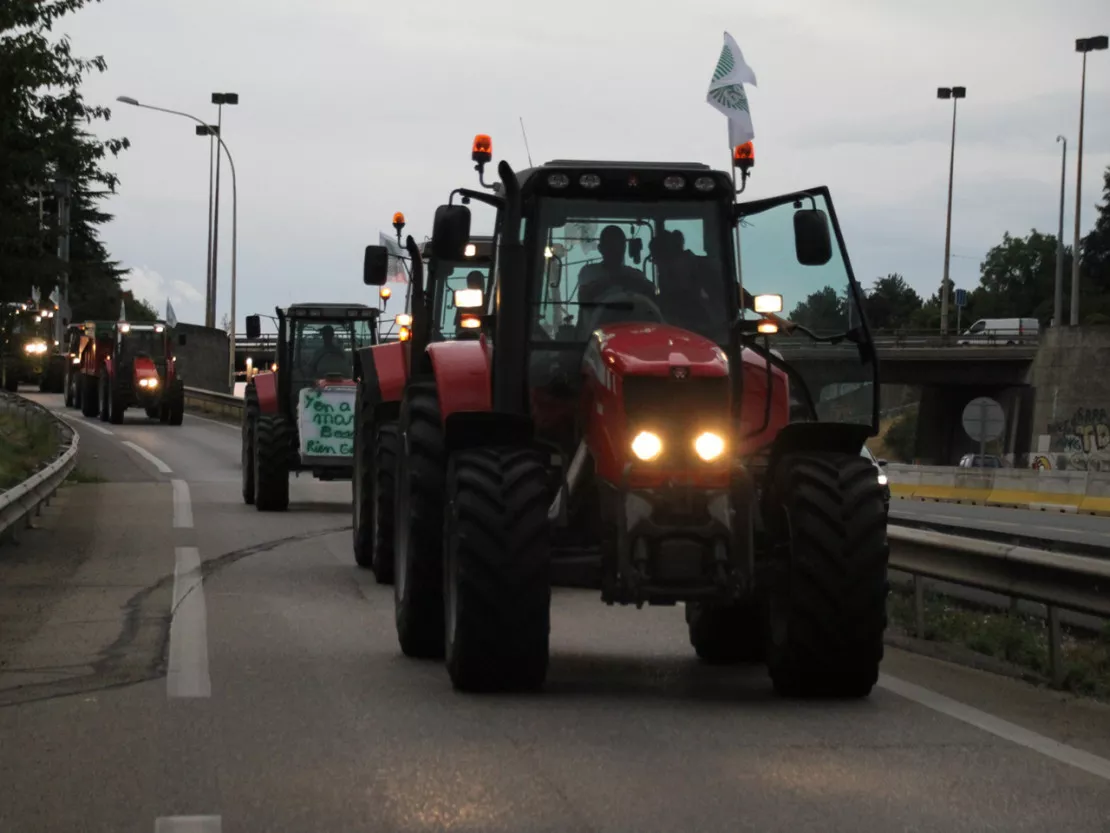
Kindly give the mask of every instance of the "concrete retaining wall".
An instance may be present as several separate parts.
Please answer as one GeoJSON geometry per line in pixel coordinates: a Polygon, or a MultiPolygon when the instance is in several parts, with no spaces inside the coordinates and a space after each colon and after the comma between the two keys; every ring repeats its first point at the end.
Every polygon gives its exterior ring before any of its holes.
{"type": "Polygon", "coordinates": [[[1110,471],[1067,471],[1020,469],[973,469],[949,467],[889,464],[886,468],[892,496],[900,499],[945,502],[1024,508],[1110,516],[1110,471]]]}
{"type": "Polygon", "coordinates": [[[187,334],[187,342],[185,346],[175,347],[178,370],[184,380],[186,386],[225,393],[229,392],[228,370],[229,366],[229,341],[227,332],[220,329],[179,322],[175,332],[187,334]]]}

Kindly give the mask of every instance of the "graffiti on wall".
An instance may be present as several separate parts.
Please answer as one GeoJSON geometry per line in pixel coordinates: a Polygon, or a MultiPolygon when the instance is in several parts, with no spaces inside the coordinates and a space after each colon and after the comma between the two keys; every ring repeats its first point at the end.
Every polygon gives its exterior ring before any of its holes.
{"type": "Polygon", "coordinates": [[[1104,408],[1079,407],[1070,418],[1050,423],[1046,432],[1050,439],[1049,449],[1056,458],[1056,467],[1080,470],[1110,470],[1110,416],[1104,408]]]}

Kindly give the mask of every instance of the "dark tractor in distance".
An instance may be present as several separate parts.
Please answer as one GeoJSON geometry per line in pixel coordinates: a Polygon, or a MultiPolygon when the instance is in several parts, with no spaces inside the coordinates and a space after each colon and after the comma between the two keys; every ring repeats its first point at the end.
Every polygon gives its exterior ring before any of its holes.
{"type": "MultiPolygon", "coordinates": [[[[401,442],[397,422],[400,412],[401,394],[412,371],[413,356],[417,361],[416,373],[430,373],[428,345],[445,341],[477,339],[485,306],[493,249],[492,237],[471,237],[455,259],[436,258],[427,243],[422,252],[410,236],[407,247],[412,263],[409,301],[410,311],[400,331],[398,341],[368,347],[360,350],[355,433],[355,472],[353,482],[353,542],[356,564],[373,569],[377,583],[393,583],[393,524],[395,471],[401,442]]],[[[381,286],[386,280],[387,253],[383,246],[368,246],[364,260],[364,283],[381,286]]]]}
{"type": "MultiPolygon", "coordinates": [[[[879,380],[875,350],[828,191],[823,187],[737,204],[734,176],[697,163],[557,161],[517,173],[501,161],[497,186],[458,190],[437,210],[431,243],[434,258],[457,260],[470,238],[470,209],[453,197],[494,208],[497,270],[479,340],[432,343],[412,359],[398,418],[405,453],[399,456],[394,517],[396,623],[402,651],[409,656],[443,658],[457,690],[539,688],[547,674],[552,584],[585,564],[608,605],[685,604],[690,642],[707,662],[765,661],[775,690],[784,695],[867,696],[877,679],[886,622],[888,548],[883,494],[872,464],[859,451],[877,428],[879,380]],[[840,312],[815,321],[805,299],[827,291],[846,299],[840,312]],[[780,317],[786,299],[795,320],[780,317]]],[[[492,153],[488,136],[477,137],[473,152],[480,180],[492,153]]],[[[753,157],[738,151],[734,157],[745,178],[753,157]]]]}
{"type": "Polygon", "coordinates": [[[130,407],[142,407],[148,418],[176,426],[182,425],[184,410],[184,382],[177,370],[173,347],[187,343],[184,332],[173,339],[171,327],[164,321],[136,323],[119,320],[112,329],[107,351],[90,362],[98,374],[97,400],[99,420],[116,424],[122,424],[125,410],[130,407]]]}
{"type": "MultiPolygon", "coordinates": [[[[378,309],[359,304],[304,303],[277,310],[278,334],[274,362],[276,369],[258,373],[247,382],[242,424],[242,497],[260,511],[286,511],[289,503],[289,474],[305,471],[322,480],[350,480],[353,470],[353,438],[356,366],[358,349],[377,343],[378,309]]],[[[259,315],[247,316],[247,339],[258,339],[262,333],[259,315]]]]}
{"type": "Polygon", "coordinates": [[[21,384],[36,384],[42,392],[49,389],[50,357],[53,351],[53,310],[40,309],[33,302],[5,303],[0,309],[0,372],[5,390],[15,392],[21,384]]]}

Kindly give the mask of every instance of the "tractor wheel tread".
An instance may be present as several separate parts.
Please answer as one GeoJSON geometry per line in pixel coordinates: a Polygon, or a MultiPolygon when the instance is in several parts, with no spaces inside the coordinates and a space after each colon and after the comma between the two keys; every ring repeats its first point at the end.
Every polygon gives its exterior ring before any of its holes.
{"type": "Polygon", "coordinates": [[[876,682],[883,651],[888,585],[886,576],[889,553],[883,496],[872,463],[856,455],[827,452],[787,455],[780,464],[773,490],[774,514],[779,540],[790,543],[782,560],[774,565],[770,603],[781,629],[771,623],[771,643],[768,649],[769,670],[777,692],[789,696],[867,697],[876,682]]]}
{"type": "Polygon", "coordinates": [[[396,423],[384,423],[376,429],[373,450],[373,516],[376,520],[373,531],[373,570],[378,584],[392,584],[394,577],[394,509],[396,486],[396,465],[401,443],[399,428],[396,423]]]}
{"type": "Polygon", "coordinates": [[[285,418],[279,414],[259,415],[255,423],[254,440],[254,458],[255,508],[260,511],[286,511],[289,501],[289,471],[290,427],[285,418]]]}
{"type": "Polygon", "coordinates": [[[548,477],[540,457],[534,450],[517,448],[486,448],[462,451],[452,455],[447,484],[448,505],[444,539],[448,560],[447,581],[454,583],[455,617],[447,650],[448,670],[455,688],[466,691],[490,691],[541,688],[546,677],[549,653],[551,587],[548,510],[548,477]]]}

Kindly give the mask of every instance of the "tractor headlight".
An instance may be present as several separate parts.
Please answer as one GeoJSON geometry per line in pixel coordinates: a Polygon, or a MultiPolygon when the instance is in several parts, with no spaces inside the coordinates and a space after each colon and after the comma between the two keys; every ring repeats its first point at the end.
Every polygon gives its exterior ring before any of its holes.
{"type": "Polygon", "coordinates": [[[725,443],[723,438],[718,434],[711,432],[703,432],[694,440],[694,448],[696,453],[703,461],[711,462],[721,457],[725,451],[725,443]]]}
{"type": "Polygon", "coordinates": [[[879,473],[877,477],[879,485],[884,486],[888,485],[888,476],[883,473],[879,473]]]}
{"type": "Polygon", "coordinates": [[[650,461],[658,458],[662,451],[663,446],[660,437],[655,433],[648,431],[642,431],[636,435],[631,444],[631,448],[636,457],[644,461],[650,461]]]}
{"type": "Polygon", "coordinates": [[[47,350],[47,346],[45,342],[41,341],[33,341],[24,345],[24,351],[30,355],[39,355],[44,354],[47,350]]]}

